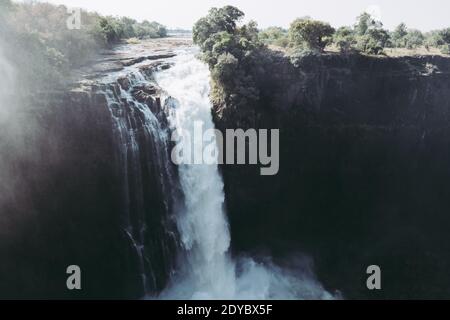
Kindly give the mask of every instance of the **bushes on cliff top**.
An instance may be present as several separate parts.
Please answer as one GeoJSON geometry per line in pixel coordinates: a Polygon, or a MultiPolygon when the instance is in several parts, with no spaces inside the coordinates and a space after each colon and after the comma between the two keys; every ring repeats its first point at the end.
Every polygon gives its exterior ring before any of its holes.
{"type": "Polygon", "coordinates": [[[424,45],[425,41],[425,37],[421,31],[413,29],[408,29],[404,23],[402,23],[396,27],[394,31],[391,34],[392,47],[413,49],[424,45]]]}
{"type": "Polygon", "coordinates": [[[375,19],[368,13],[365,12],[357,18],[357,22],[354,27],[357,38],[356,48],[361,51],[366,53],[373,54],[381,54],[384,48],[389,44],[390,38],[389,32],[383,28],[383,24],[375,19]]]}
{"type": "Polygon", "coordinates": [[[257,25],[253,22],[243,25],[238,25],[244,15],[242,11],[232,6],[226,6],[222,8],[212,8],[206,16],[202,18],[193,26],[193,40],[201,49],[202,53],[201,57],[210,67],[213,79],[212,98],[217,103],[226,103],[232,109],[239,109],[241,113],[255,105],[259,98],[259,92],[257,82],[258,78],[255,74],[258,70],[264,56],[261,52],[265,47],[259,39],[257,25]]]}
{"type": "Polygon", "coordinates": [[[319,52],[323,52],[325,47],[333,43],[341,52],[346,53],[353,51],[359,51],[370,54],[381,54],[384,48],[390,44],[390,36],[388,31],[382,28],[383,24],[375,19],[368,13],[363,13],[357,19],[357,23],[352,27],[340,27],[337,31],[328,24],[320,21],[316,21],[309,18],[296,19],[290,26],[289,33],[290,44],[293,54],[298,55],[299,52],[305,52],[305,50],[310,50],[319,52]]]}
{"type": "Polygon", "coordinates": [[[29,88],[45,86],[51,88],[68,78],[70,69],[83,65],[97,52],[123,39],[132,37],[145,38],[164,37],[167,29],[158,23],[145,21],[141,23],[129,18],[105,17],[81,9],[81,22],[80,29],[71,29],[67,28],[68,11],[65,6],[58,6],[46,3],[13,3],[8,0],[0,0],[0,18],[1,38],[6,56],[17,67],[21,83],[29,88]]]}
{"type": "Polygon", "coordinates": [[[355,47],[357,43],[357,40],[354,31],[349,27],[342,27],[338,29],[334,35],[333,41],[339,49],[341,53],[348,53],[355,50],[355,47]]]}
{"type": "Polygon", "coordinates": [[[308,49],[315,50],[322,52],[326,46],[332,42],[332,37],[335,31],[328,23],[326,23],[309,19],[295,19],[291,24],[289,31],[289,36],[292,46],[297,47],[306,46],[308,49]]]}
{"type": "Polygon", "coordinates": [[[266,29],[259,32],[259,37],[262,42],[267,45],[272,45],[284,48],[288,47],[289,43],[289,40],[288,31],[280,27],[270,27],[266,29]]]}

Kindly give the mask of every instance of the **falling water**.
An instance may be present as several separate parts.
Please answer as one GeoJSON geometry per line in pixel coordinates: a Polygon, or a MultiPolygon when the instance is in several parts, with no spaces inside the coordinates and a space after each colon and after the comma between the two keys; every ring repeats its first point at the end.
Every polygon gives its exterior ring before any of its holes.
{"type": "MultiPolygon", "coordinates": [[[[185,196],[185,210],[178,213],[177,223],[184,251],[177,276],[172,280],[172,284],[161,294],[161,298],[190,299],[308,299],[332,298],[315,279],[310,269],[302,262],[302,269],[288,270],[280,268],[270,263],[258,263],[250,258],[243,258],[234,262],[230,255],[230,233],[224,209],[224,198],[223,183],[217,165],[194,164],[196,165],[179,165],[180,182],[185,196]]],[[[211,105],[209,97],[210,88],[209,83],[210,75],[207,66],[195,58],[195,50],[186,50],[174,58],[175,66],[156,75],[156,80],[169,96],[176,99],[175,110],[171,122],[181,136],[188,131],[193,139],[203,139],[194,135],[194,124],[202,123],[204,131],[214,128],[211,112],[211,105]]],[[[203,150],[194,148],[193,153],[201,157],[203,150]]],[[[202,145],[197,141],[192,141],[190,145],[202,145]]]]}
{"type": "MultiPolygon", "coordinates": [[[[170,225],[171,214],[174,203],[173,197],[177,195],[174,185],[173,169],[170,165],[169,154],[169,131],[151,110],[149,104],[156,105],[157,101],[143,103],[138,101],[132,94],[133,89],[151,83],[138,69],[126,76],[129,83],[129,88],[124,89],[118,83],[108,84],[100,89],[101,93],[105,96],[111,114],[116,150],[116,162],[122,189],[122,209],[121,224],[122,230],[133,252],[137,275],[140,279],[142,295],[150,294],[160,290],[165,277],[171,270],[171,257],[175,249],[176,237],[170,225]]],[[[107,84],[110,78],[105,78],[107,84]]]]}
{"type": "Polygon", "coordinates": [[[6,58],[3,52],[2,43],[0,40],[0,75],[2,75],[2,84],[0,87],[0,118],[6,110],[7,105],[10,101],[11,97],[14,95],[15,79],[15,73],[13,68],[6,58]]]}

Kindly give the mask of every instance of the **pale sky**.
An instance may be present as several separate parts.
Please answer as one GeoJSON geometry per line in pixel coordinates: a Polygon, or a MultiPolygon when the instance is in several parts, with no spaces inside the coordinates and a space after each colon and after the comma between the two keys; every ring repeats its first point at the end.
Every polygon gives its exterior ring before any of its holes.
{"type": "Polygon", "coordinates": [[[288,27],[290,22],[298,17],[309,16],[315,19],[326,21],[335,27],[346,25],[352,25],[359,14],[364,11],[368,11],[379,17],[387,28],[392,29],[401,22],[405,22],[408,27],[415,28],[425,31],[447,27],[450,27],[450,0],[445,0],[48,0],[42,2],[48,2],[66,5],[70,7],[80,7],[103,14],[112,15],[128,16],[140,20],[146,19],[159,22],[171,28],[181,28],[190,29],[195,21],[206,14],[210,7],[219,7],[229,4],[240,8],[246,15],[246,20],[252,19],[257,21],[261,28],[275,25],[284,27],[288,27]]]}

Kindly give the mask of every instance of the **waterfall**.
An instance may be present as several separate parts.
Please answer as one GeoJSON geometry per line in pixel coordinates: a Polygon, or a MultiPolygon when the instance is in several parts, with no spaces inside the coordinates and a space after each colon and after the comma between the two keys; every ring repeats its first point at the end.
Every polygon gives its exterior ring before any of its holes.
{"type": "MultiPolygon", "coordinates": [[[[196,164],[192,165],[183,164],[178,166],[180,183],[185,197],[185,208],[177,214],[177,224],[184,252],[180,258],[179,269],[170,286],[161,294],[160,298],[191,299],[303,299],[332,298],[315,279],[311,271],[302,260],[301,269],[282,269],[269,262],[259,263],[249,257],[233,260],[230,254],[230,234],[224,207],[224,185],[217,165],[196,164]]],[[[210,87],[209,83],[210,75],[208,67],[195,57],[195,50],[184,50],[174,60],[174,67],[158,73],[155,77],[158,84],[167,94],[174,109],[173,115],[170,120],[174,130],[178,130],[179,135],[183,136],[183,132],[188,132],[191,138],[202,139],[194,134],[194,123],[201,123],[204,131],[214,128],[211,112],[211,105],[209,97],[210,87]],[[176,103],[171,102],[175,99],[176,103]]],[[[201,158],[203,150],[196,147],[192,152],[201,158]]],[[[191,145],[202,145],[197,141],[191,141],[191,145]]]]}
{"type": "Polygon", "coordinates": [[[175,226],[172,227],[172,215],[178,196],[175,168],[171,163],[169,157],[169,130],[166,125],[163,117],[159,117],[161,112],[159,102],[149,96],[145,101],[136,97],[136,91],[151,85],[151,80],[138,69],[121,78],[127,80],[127,87],[123,87],[119,80],[110,84],[111,77],[105,78],[106,84],[100,88],[100,92],[105,96],[112,120],[114,143],[116,147],[116,165],[121,187],[122,203],[120,223],[125,240],[128,244],[133,258],[131,262],[135,270],[136,277],[135,281],[140,283],[141,295],[148,295],[161,290],[172,269],[172,257],[176,249],[176,241],[175,226]]]}

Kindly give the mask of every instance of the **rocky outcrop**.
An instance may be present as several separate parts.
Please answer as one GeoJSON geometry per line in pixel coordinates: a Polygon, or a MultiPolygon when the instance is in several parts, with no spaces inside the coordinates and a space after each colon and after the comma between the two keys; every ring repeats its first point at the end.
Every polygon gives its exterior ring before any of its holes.
{"type": "Polygon", "coordinates": [[[250,127],[280,129],[280,173],[273,177],[261,177],[256,166],[222,166],[234,251],[269,249],[274,256],[282,257],[297,251],[307,252],[314,257],[319,278],[331,290],[341,290],[346,298],[447,298],[450,294],[450,277],[447,271],[450,266],[449,199],[446,193],[450,188],[450,59],[438,56],[387,58],[378,58],[358,55],[344,56],[330,54],[303,59],[297,68],[282,55],[276,56],[261,70],[259,88],[262,96],[256,109],[239,112],[222,105],[216,106],[213,113],[216,124],[221,130],[248,123],[250,127]],[[383,272],[383,291],[369,291],[366,287],[366,267],[379,264],[383,272]]]}
{"type": "Polygon", "coordinates": [[[157,60],[171,58],[175,56],[175,54],[173,53],[164,53],[160,54],[156,54],[152,55],[133,58],[122,61],[123,66],[131,66],[142,62],[148,60],[157,60]]]}

